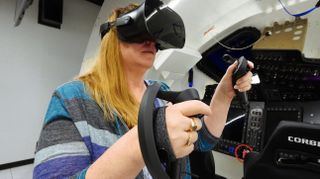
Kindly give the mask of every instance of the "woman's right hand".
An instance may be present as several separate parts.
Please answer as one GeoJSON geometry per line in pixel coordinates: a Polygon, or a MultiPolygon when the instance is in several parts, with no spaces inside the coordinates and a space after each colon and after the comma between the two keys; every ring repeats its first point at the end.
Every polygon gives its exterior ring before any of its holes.
{"type": "Polygon", "coordinates": [[[197,131],[201,129],[202,123],[200,119],[196,117],[190,117],[199,114],[210,115],[211,111],[210,112],[210,107],[206,104],[198,100],[192,100],[170,105],[166,109],[166,124],[170,142],[176,158],[181,158],[190,154],[194,149],[194,143],[198,138],[197,131]],[[192,130],[192,126],[193,120],[197,128],[194,130],[192,130]]]}

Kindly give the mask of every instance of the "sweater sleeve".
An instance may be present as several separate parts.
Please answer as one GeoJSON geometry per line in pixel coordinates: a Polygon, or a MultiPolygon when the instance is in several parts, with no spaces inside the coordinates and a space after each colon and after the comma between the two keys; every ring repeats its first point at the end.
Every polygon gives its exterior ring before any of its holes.
{"type": "Polygon", "coordinates": [[[33,178],[36,179],[65,178],[85,178],[85,176],[87,169],[92,163],[90,153],[83,140],[82,139],[80,134],[72,120],[71,120],[62,100],[57,93],[54,93],[50,102],[43,127],[38,141],[36,146],[35,161],[34,163],[33,178]]]}
{"type": "Polygon", "coordinates": [[[202,126],[202,127],[198,132],[198,139],[195,144],[195,150],[199,151],[203,151],[203,152],[207,151],[212,150],[217,143],[218,143],[219,139],[211,134],[208,129],[205,123],[204,122],[203,118],[201,118],[202,126]]]}

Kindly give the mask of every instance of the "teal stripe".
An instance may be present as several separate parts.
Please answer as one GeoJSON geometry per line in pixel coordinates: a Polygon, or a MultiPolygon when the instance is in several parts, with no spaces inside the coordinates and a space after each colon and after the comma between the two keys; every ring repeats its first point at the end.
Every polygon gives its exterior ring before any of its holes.
{"type": "Polygon", "coordinates": [[[44,124],[46,124],[50,122],[55,119],[68,118],[70,118],[69,114],[60,98],[56,95],[54,94],[51,99],[45,118],[44,124]]]}
{"type": "Polygon", "coordinates": [[[88,168],[87,168],[83,170],[82,170],[78,176],[77,175],[77,179],[85,179],[85,178],[88,168]]]}
{"type": "Polygon", "coordinates": [[[68,111],[65,107],[64,101],[66,100],[70,100],[75,98],[79,99],[88,100],[92,101],[92,99],[85,91],[85,86],[83,82],[81,81],[73,81],[66,83],[58,87],[52,97],[45,117],[45,124],[49,123],[50,122],[55,119],[62,118],[70,118],[70,115],[68,111]]]}
{"type": "Polygon", "coordinates": [[[77,98],[88,100],[92,100],[92,99],[85,90],[85,86],[83,82],[78,80],[79,81],[72,81],[64,84],[57,88],[57,90],[56,90],[59,94],[63,100],[68,100],[72,99],[77,98]]]}

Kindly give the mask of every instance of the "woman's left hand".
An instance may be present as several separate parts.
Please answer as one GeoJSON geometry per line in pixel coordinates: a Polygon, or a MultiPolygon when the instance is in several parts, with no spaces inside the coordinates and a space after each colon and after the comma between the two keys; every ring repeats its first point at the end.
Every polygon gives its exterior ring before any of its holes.
{"type": "MultiPolygon", "coordinates": [[[[252,76],[252,72],[250,71],[236,81],[236,85],[234,86],[233,87],[232,81],[232,77],[233,73],[237,66],[237,62],[238,64],[237,60],[236,62],[230,65],[227,70],[225,74],[222,78],[218,85],[216,92],[220,93],[224,98],[225,99],[227,99],[232,100],[236,93],[235,94],[235,89],[239,91],[239,92],[243,92],[247,91],[251,89],[252,76]]],[[[254,64],[250,61],[247,61],[250,69],[254,68],[254,64]]]]}
{"type": "MultiPolygon", "coordinates": [[[[251,84],[252,74],[250,71],[236,81],[236,85],[233,87],[232,81],[232,77],[233,73],[237,66],[237,61],[228,67],[227,71],[219,83],[216,89],[213,97],[210,103],[211,115],[204,118],[205,124],[213,136],[220,137],[224,128],[230,106],[232,100],[236,94],[235,89],[241,92],[247,91],[251,88],[251,84]]],[[[253,68],[254,66],[252,62],[248,61],[247,60],[249,68],[253,68]]]]}

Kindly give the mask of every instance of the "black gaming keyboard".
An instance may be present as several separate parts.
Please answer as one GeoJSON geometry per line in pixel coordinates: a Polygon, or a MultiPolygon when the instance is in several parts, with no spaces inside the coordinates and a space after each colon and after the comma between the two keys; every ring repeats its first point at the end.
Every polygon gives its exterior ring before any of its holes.
{"type": "Polygon", "coordinates": [[[320,100],[320,63],[306,59],[298,50],[252,50],[250,60],[254,62],[255,66],[254,73],[258,73],[261,83],[258,85],[254,85],[252,89],[248,94],[250,100],[257,101],[309,101],[320,100]]]}

